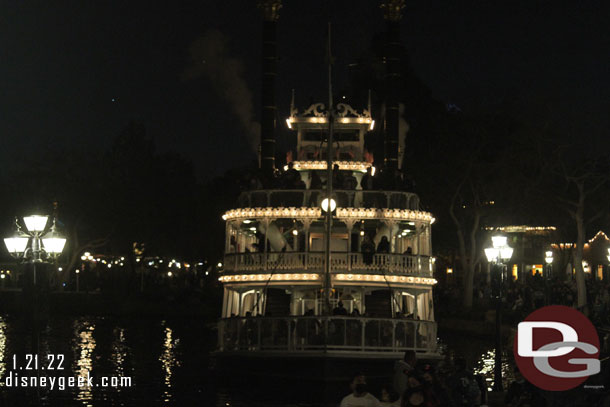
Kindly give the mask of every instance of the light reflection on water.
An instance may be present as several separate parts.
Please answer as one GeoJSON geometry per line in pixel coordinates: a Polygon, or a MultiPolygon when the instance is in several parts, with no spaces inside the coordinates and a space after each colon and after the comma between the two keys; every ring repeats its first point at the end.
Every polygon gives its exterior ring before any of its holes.
{"type": "Polygon", "coordinates": [[[176,356],[176,349],[179,342],[178,338],[174,339],[174,335],[173,330],[165,325],[165,321],[163,321],[162,326],[165,326],[164,333],[163,348],[159,360],[161,362],[164,374],[164,382],[165,388],[163,394],[163,401],[168,402],[173,398],[172,385],[172,376],[175,367],[180,366],[180,362],[176,356]]]}
{"type": "MultiPolygon", "coordinates": [[[[111,360],[113,364],[115,376],[125,376],[125,361],[130,350],[126,343],[125,336],[125,329],[116,327],[113,331],[114,336],[112,346],[112,355],[111,360]]],[[[120,388],[116,390],[120,391],[120,388]]]]}
{"type": "MultiPolygon", "coordinates": [[[[495,350],[496,349],[493,348],[485,352],[484,352],[476,363],[474,370],[474,374],[479,374],[484,377],[489,391],[493,389],[494,382],[495,350]]],[[[504,388],[507,388],[507,381],[513,377],[511,367],[507,361],[506,353],[504,351],[502,361],[502,375],[504,386],[504,388]]]]}
{"type": "MultiPolygon", "coordinates": [[[[96,342],[93,333],[95,329],[95,323],[82,320],[75,322],[76,345],[77,355],[73,369],[76,376],[83,377],[86,383],[88,375],[92,375],[93,365],[92,356],[96,346],[96,342]]],[[[83,401],[84,405],[90,406],[93,399],[92,389],[88,386],[78,387],[77,400],[83,401]]]]}
{"type": "MultiPolygon", "coordinates": [[[[311,402],[311,391],[300,386],[295,388],[282,388],[273,383],[272,395],[257,386],[248,387],[248,382],[235,386],[231,386],[207,373],[208,352],[215,346],[214,335],[207,329],[193,329],[194,320],[182,320],[160,321],[156,319],[142,319],[138,320],[88,317],[80,318],[61,317],[47,321],[47,329],[43,330],[40,343],[49,354],[66,354],[66,369],[61,375],[87,377],[87,373],[97,376],[132,376],[134,387],[130,389],[86,387],[47,392],[48,406],[63,405],[98,405],[101,401],[107,405],[198,405],[220,407],[245,407],[259,406],[272,407],[302,407],[320,405],[311,402]]],[[[465,356],[472,367],[487,378],[489,387],[493,384],[493,340],[469,338],[462,335],[454,335],[443,339],[444,346],[455,356],[465,356]]],[[[28,336],[16,328],[16,320],[0,315],[0,383],[4,384],[4,378],[10,369],[10,359],[15,352],[19,352],[19,344],[28,340],[28,336]]],[[[347,385],[338,383],[338,392],[342,393],[347,385]]],[[[506,364],[503,372],[508,373],[506,364]]],[[[9,394],[17,395],[12,389],[9,394]]]]}
{"type": "MultiPolygon", "coordinates": [[[[466,335],[446,334],[439,339],[439,349],[441,354],[450,359],[460,357],[465,358],[468,366],[476,374],[480,374],[486,382],[489,392],[492,388],[494,383],[494,370],[495,354],[494,337],[485,338],[466,335]]],[[[511,363],[512,359],[510,355],[512,351],[504,347],[502,361],[502,377],[505,390],[514,377],[511,363]]]]}
{"type": "MultiPolygon", "coordinates": [[[[6,370],[6,345],[7,340],[6,333],[7,325],[4,319],[0,316],[0,378],[4,377],[6,370]]],[[[0,381],[0,387],[4,386],[4,381],[0,381]]]]}

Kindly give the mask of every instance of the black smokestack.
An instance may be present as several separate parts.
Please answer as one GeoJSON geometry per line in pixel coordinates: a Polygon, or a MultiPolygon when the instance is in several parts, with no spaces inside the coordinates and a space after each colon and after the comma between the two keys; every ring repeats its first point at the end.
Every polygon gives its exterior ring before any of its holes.
{"type": "Polygon", "coordinates": [[[386,62],[386,73],[385,77],[386,95],[386,109],[384,125],[384,161],[385,167],[389,170],[398,169],[399,112],[398,93],[398,89],[400,82],[400,55],[401,51],[400,36],[400,22],[402,18],[402,10],[405,6],[405,0],[387,0],[381,6],[384,10],[384,17],[387,23],[386,62]]]}
{"type": "Polygon", "coordinates": [[[260,164],[265,173],[271,174],[275,168],[276,120],[275,85],[277,73],[277,45],[276,41],[277,33],[277,21],[279,17],[279,9],[282,7],[281,0],[260,0],[258,6],[263,12],[263,28],[262,39],[263,43],[262,54],[262,101],[261,134],[260,164]]]}

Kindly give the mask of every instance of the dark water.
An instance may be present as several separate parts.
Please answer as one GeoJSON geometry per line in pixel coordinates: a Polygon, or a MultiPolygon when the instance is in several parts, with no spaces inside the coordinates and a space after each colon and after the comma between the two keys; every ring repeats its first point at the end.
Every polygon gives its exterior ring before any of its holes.
{"type": "MultiPolygon", "coordinates": [[[[236,407],[249,406],[294,407],[337,405],[341,397],[349,391],[346,384],[338,383],[330,390],[321,391],[306,383],[300,383],[255,381],[240,374],[238,365],[232,378],[220,377],[209,371],[209,355],[215,344],[215,335],[208,322],[191,319],[124,319],[97,317],[66,317],[50,319],[43,324],[38,335],[38,353],[44,356],[50,354],[65,355],[62,371],[39,370],[40,376],[92,376],[97,383],[102,376],[131,377],[132,387],[77,387],[60,390],[14,388],[5,386],[9,374],[29,375],[22,370],[13,371],[13,354],[21,361],[27,353],[31,353],[36,341],[30,325],[17,317],[1,316],[0,323],[0,405],[85,406],[133,406],[146,405],[236,407]]],[[[480,371],[488,377],[492,376],[491,368],[493,364],[492,341],[479,340],[455,335],[441,337],[444,351],[465,356],[480,371]]],[[[26,365],[24,360],[17,365],[26,365]]]]}

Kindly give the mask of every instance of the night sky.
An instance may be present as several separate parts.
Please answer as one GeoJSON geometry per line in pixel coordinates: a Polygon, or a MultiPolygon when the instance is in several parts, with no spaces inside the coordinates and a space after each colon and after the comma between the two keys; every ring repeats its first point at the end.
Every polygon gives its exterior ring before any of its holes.
{"type": "MultiPolygon", "coordinates": [[[[177,151],[192,160],[201,180],[254,159],[253,140],[259,115],[260,84],[261,16],[253,1],[206,2],[202,1],[155,2],[117,1],[28,2],[3,1],[0,16],[1,53],[0,58],[0,158],[7,169],[19,168],[24,158],[45,150],[73,149],[77,151],[106,148],[131,119],[144,123],[161,151],[177,151]]],[[[455,104],[465,112],[490,110],[509,101],[519,119],[534,122],[547,121],[587,138],[602,140],[609,126],[610,96],[610,33],[607,20],[610,10],[607,2],[555,2],[538,0],[493,2],[477,0],[408,0],[402,25],[402,39],[409,52],[413,68],[439,101],[455,104]]],[[[298,107],[305,108],[312,98],[322,101],[327,93],[324,62],[326,22],[330,13],[333,23],[333,49],[336,60],[336,89],[345,84],[346,65],[367,52],[373,34],[385,28],[378,1],[333,1],[328,1],[284,1],[278,26],[280,63],[277,95],[281,116],[287,115],[291,89],[295,88],[298,107]]],[[[283,120],[279,122],[278,147],[282,150],[288,146],[283,120]]]]}

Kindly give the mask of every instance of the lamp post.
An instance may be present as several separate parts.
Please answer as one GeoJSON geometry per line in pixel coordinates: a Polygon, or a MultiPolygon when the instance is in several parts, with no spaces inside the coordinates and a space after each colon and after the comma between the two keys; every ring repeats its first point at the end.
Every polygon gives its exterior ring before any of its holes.
{"type": "Polygon", "coordinates": [[[496,315],[495,350],[494,373],[494,380],[493,391],[498,392],[503,391],[502,376],[502,361],[501,326],[502,300],[502,289],[505,263],[512,257],[513,249],[507,245],[507,239],[505,236],[497,235],[492,237],[492,247],[484,249],[486,256],[489,262],[494,264],[499,271],[498,275],[496,275],[495,282],[493,286],[496,303],[496,315]]]}
{"type": "Polygon", "coordinates": [[[551,276],[552,265],[553,261],[553,252],[551,251],[546,251],[545,253],[546,271],[544,275],[545,287],[545,293],[546,305],[550,305],[551,301],[550,295],[549,280],[551,276]]]}
{"type": "MultiPolygon", "coordinates": [[[[332,171],[329,171],[329,178],[327,181],[328,193],[328,197],[321,202],[321,207],[325,214],[325,224],[326,230],[325,237],[325,259],[324,290],[324,315],[331,315],[331,309],[330,301],[331,293],[331,236],[333,215],[332,214],[336,208],[336,204],[335,200],[331,198],[332,194],[332,171]]],[[[331,160],[329,159],[326,165],[331,166],[331,160]]],[[[329,149],[329,158],[330,156],[330,147],[329,149]]]]}
{"type": "MultiPolygon", "coordinates": [[[[36,268],[38,264],[54,259],[61,254],[67,240],[59,234],[56,229],[56,221],[54,217],[51,227],[47,228],[48,216],[32,215],[23,218],[23,223],[25,226],[25,230],[23,230],[18,218],[15,219],[16,229],[13,235],[4,239],[5,244],[10,254],[15,258],[27,264],[31,265],[32,273],[31,308],[29,315],[32,331],[31,350],[32,354],[39,354],[39,334],[42,322],[39,312],[40,304],[38,300],[39,288],[37,284],[36,268]]],[[[39,389],[37,386],[35,398],[40,399],[39,389]]],[[[24,299],[28,296],[24,294],[24,299]]]]}
{"type": "Polygon", "coordinates": [[[17,218],[15,219],[16,229],[13,235],[4,239],[5,244],[11,256],[19,260],[32,264],[33,272],[32,282],[35,287],[37,285],[36,266],[38,263],[42,263],[49,259],[53,259],[60,255],[66,243],[66,239],[59,234],[56,229],[56,222],[54,218],[51,227],[47,229],[48,216],[32,215],[23,218],[26,230],[24,231],[17,218]]]}

